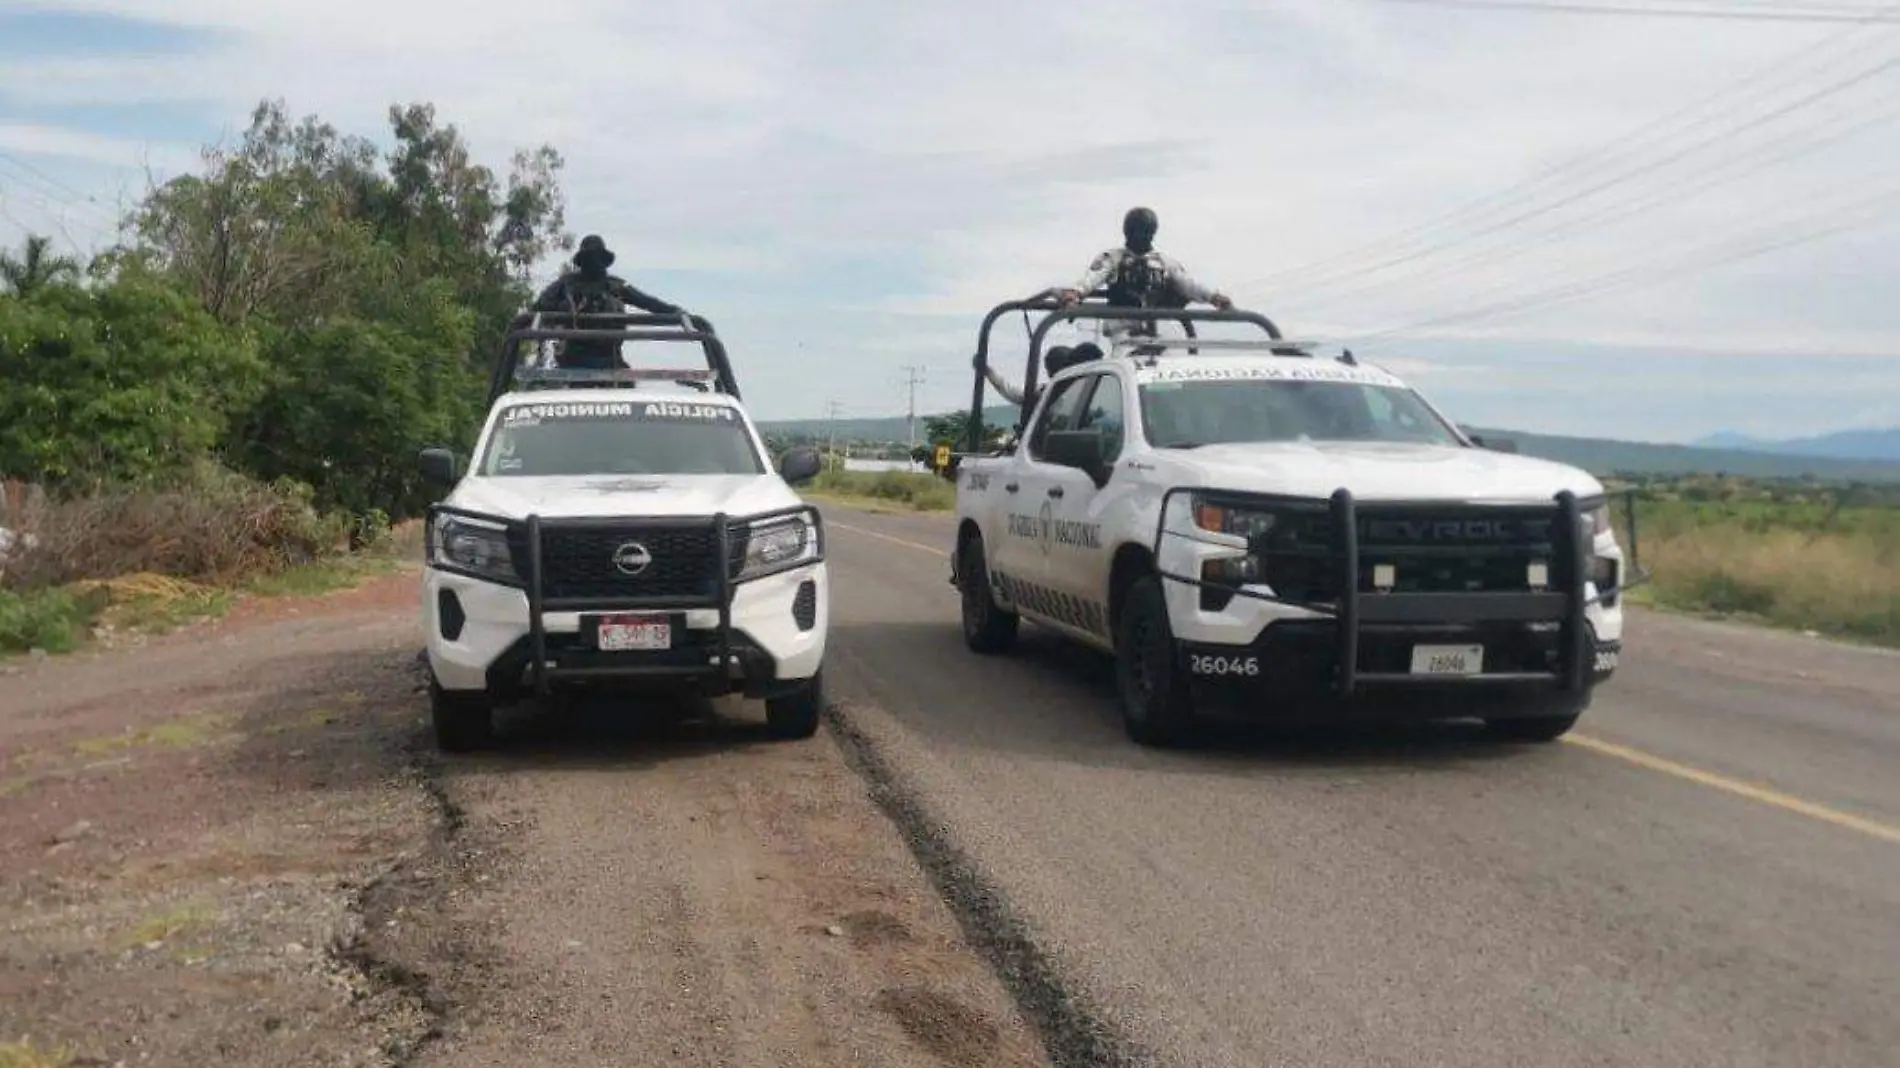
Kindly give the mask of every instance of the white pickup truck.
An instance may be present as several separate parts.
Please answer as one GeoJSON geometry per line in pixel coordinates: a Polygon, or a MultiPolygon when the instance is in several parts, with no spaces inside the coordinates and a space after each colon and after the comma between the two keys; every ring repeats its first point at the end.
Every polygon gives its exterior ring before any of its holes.
{"type": "Polygon", "coordinates": [[[820,459],[813,449],[790,449],[774,468],[731,379],[730,366],[710,324],[698,319],[670,329],[622,330],[618,319],[638,325],[661,316],[583,316],[617,322],[562,330],[531,319],[515,323],[493,384],[490,411],[465,472],[448,449],[424,450],[424,477],[452,491],[431,509],[422,601],[435,737],[444,751],[476,749],[493,743],[497,704],[562,689],[688,687],[710,696],[736,693],[765,700],[768,728],[778,737],[805,738],[815,733],[823,708],[822,666],[828,630],[828,581],[821,516],[791,489],[820,471],[820,459]],[[521,341],[571,338],[700,341],[713,364],[708,370],[518,370],[513,367],[521,341]],[[510,389],[517,378],[538,388],[510,389]]]}
{"type": "MultiPolygon", "coordinates": [[[[1253,312],[1166,311],[1167,318],[1258,323],[1269,333],[1263,341],[1140,337],[1110,342],[1103,356],[1059,371],[1029,399],[1020,439],[985,453],[973,441],[959,464],[952,582],[960,589],[965,643],[985,655],[1010,649],[1022,617],[1113,655],[1125,730],[1139,744],[1170,745],[1202,718],[1476,717],[1510,739],[1551,740],[1568,731],[1618,664],[1626,570],[1600,482],[1584,471],[1471,439],[1398,377],[1345,355],[1320,357],[1253,312]]],[[[1051,325],[1079,318],[1126,319],[1128,310],[1082,305],[1063,309],[1034,298],[998,306],[980,335],[972,426],[979,426],[989,326],[1006,310],[1051,310],[1032,335],[1026,390],[1035,389],[1036,355],[1051,325]]]]}

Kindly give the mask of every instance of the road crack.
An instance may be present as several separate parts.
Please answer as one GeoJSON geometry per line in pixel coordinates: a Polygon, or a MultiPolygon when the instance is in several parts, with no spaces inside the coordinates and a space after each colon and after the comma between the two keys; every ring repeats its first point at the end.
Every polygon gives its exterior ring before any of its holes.
{"type": "Polygon", "coordinates": [[[853,724],[840,703],[829,704],[826,718],[850,766],[865,782],[873,800],[896,827],[911,852],[957,920],[966,939],[977,949],[1036,1031],[1052,1064],[1060,1068],[1147,1068],[1159,1061],[1107,1021],[1066,978],[1001,890],[954,841],[941,819],[932,814],[916,790],[901,777],[870,737],[853,724]]]}

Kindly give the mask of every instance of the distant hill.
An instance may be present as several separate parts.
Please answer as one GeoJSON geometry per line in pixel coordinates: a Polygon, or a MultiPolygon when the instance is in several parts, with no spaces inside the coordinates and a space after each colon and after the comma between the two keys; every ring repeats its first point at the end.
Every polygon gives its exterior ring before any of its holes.
{"type": "Polygon", "coordinates": [[[1887,461],[1771,453],[1747,449],[1636,442],[1536,434],[1521,431],[1472,428],[1481,435],[1509,437],[1517,442],[1521,453],[1571,464],[1600,475],[1616,473],[1659,475],[1723,474],[1760,478],[1813,478],[1831,481],[1860,481],[1900,483],[1900,459],[1887,461]]]}
{"type": "MultiPolygon", "coordinates": [[[[1618,473],[1658,475],[1724,474],[1760,478],[1813,478],[1831,481],[1858,481],[1900,483],[1900,453],[1886,460],[1841,458],[1823,455],[1763,451],[1759,448],[1721,448],[1534,434],[1526,431],[1471,428],[1477,434],[1514,439],[1521,453],[1575,465],[1600,476],[1618,473]]],[[[805,434],[821,438],[834,430],[842,441],[904,442],[907,423],[900,417],[874,418],[761,422],[762,434],[805,434]]],[[[1010,405],[985,410],[988,423],[1013,426],[1016,409],[1010,405]]],[[[919,417],[919,436],[924,419],[919,417]]]]}
{"type": "Polygon", "coordinates": [[[1884,429],[1857,429],[1795,439],[1761,439],[1738,433],[1724,431],[1693,442],[1700,447],[1743,450],[1793,456],[1900,462],[1900,427],[1884,429]]]}

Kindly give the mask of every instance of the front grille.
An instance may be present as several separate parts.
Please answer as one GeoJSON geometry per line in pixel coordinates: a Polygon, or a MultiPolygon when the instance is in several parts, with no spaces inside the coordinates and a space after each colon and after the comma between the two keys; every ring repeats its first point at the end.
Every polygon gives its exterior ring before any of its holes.
{"type": "MultiPolygon", "coordinates": [[[[542,593],[547,599],[672,597],[715,598],[720,585],[717,530],[710,524],[691,527],[655,527],[630,523],[620,527],[567,528],[551,525],[542,527],[542,593]],[[639,574],[627,575],[613,563],[616,551],[629,543],[638,543],[650,553],[651,561],[639,574]]],[[[520,549],[525,573],[525,543],[520,549]]]]}
{"type": "MultiPolygon", "coordinates": [[[[1357,569],[1359,591],[1374,594],[1376,565],[1392,565],[1395,579],[1392,593],[1524,592],[1530,590],[1529,564],[1540,561],[1547,566],[1549,588],[1560,589],[1569,581],[1569,561],[1559,558],[1553,509],[1450,508],[1426,512],[1362,509],[1357,516],[1359,556],[1357,569]]],[[[1255,544],[1262,578],[1281,599],[1327,603],[1338,599],[1342,570],[1331,516],[1305,513],[1291,518],[1255,544]]]]}

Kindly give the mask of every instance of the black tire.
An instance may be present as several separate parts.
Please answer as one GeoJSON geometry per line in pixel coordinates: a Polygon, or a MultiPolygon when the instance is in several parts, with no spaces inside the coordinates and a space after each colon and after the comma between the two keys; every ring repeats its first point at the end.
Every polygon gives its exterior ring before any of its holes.
{"type": "Polygon", "coordinates": [[[806,740],[816,734],[824,709],[825,702],[821,670],[792,693],[766,700],[768,734],[776,740],[806,740]]]}
{"type": "Polygon", "coordinates": [[[996,605],[990,583],[981,535],[973,535],[960,550],[959,568],[962,626],[966,645],[972,650],[981,654],[1004,653],[1013,648],[1019,632],[1020,618],[1017,614],[1003,610],[996,605]]]}
{"type": "Polygon", "coordinates": [[[493,747],[496,739],[493,705],[484,692],[465,693],[448,691],[432,680],[430,684],[431,718],[437,748],[444,752],[473,752],[493,747]]]}
{"type": "Polygon", "coordinates": [[[1571,730],[1579,720],[1581,712],[1561,715],[1494,719],[1485,721],[1485,729],[1493,736],[1504,740],[1541,743],[1546,743],[1555,741],[1571,730]]]}
{"type": "Polygon", "coordinates": [[[1115,670],[1125,732],[1135,743],[1152,747],[1171,747],[1183,743],[1196,721],[1185,673],[1181,670],[1159,577],[1143,574],[1129,585],[1115,630],[1115,670]]]}

